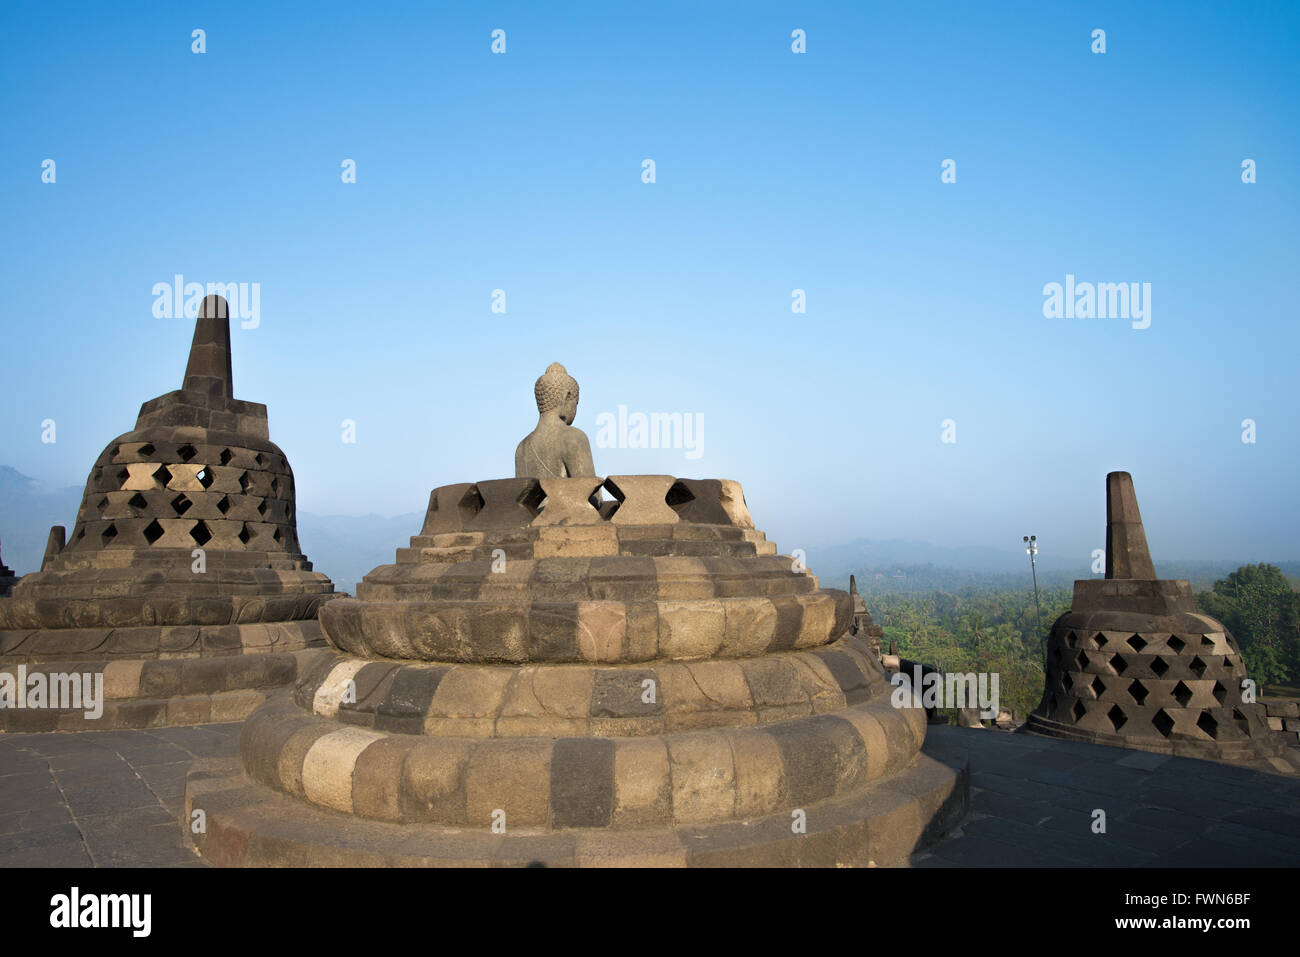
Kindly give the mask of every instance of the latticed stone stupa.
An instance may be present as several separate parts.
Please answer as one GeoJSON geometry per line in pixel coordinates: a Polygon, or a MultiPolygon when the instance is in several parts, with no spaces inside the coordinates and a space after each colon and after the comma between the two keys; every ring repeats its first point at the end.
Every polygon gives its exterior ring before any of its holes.
{"type": "Polygon", "coordinates": [[[282,451],[269,440],[266,406],[232,398],[228,307],[224,298],[209,295],[201,305],[182,388],[142,404],[135,429],[110,442],[92,468],[71,538],[55,527],[41,572],[25,576],[0,605],[0,672],[47,684],[51,697],[36,706],[0,708],[0,727],[12,730],[94,729],[228,721],[244,717],[265,698],[266,690],[295,680],[302,650],[323,643],[316,615],[321,604],[334,596],[331,580],[311,568],[297,542],[292,471],[282,451]],[[102,677],[105,702],[102,716],[88,719],[83,708],[55,708],[49,675],[102,677]]]}
{"type": "Polygon", "coordinates": [[[1124,471],[1107,475],[1106,578],[1075,581],[1072,609],[1054,623],[1049,639],[1044,696],[1023,730],[1033,733],[1149,751],[1237,763],[1284,773],[1296,773],[1300,759],[1270,731],[1262,704],[1243,702],[1244,663],[1235,639],[1220,622],[1199,613],[1188,580],[1157,580],[1149,552],[1131,476],[1124,471]]]}
{"type": "Polygon", "coordinates": [[[357,598],[332,601],[320,611],[328,644],[292,690],[274,696],[244,724],[239,761],[197,764],[188,777],[185,820],[205,823],[185,833],[203,855],[217,864],[543,864],[548,865],[863,864],[896,862],[965,813],[967,775],[920,752],[926,729],[923,709],[895,709],[878,655],[871,653],[864,607],[854,635],[850,594],[826,589],[755,529],[738,483],[657,475],[592,476],[587,438],[570,426],[578,385],[555,365],[537,385],[540,427],[519,446],[516,478],[443,486],[432,491],[423,527],[391,565],[376,567],[357,588],[357,598]]]}

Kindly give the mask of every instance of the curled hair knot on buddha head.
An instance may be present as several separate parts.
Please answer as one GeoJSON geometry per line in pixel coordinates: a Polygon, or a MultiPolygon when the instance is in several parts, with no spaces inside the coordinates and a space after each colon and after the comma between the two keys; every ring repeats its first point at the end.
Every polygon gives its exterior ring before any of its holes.
{"type": "Polygon", "coordinates": [[[564,403],[567,396],[571,393],[576,403],[579,387],[575,379],[569,375],[562,364],[557,362],[549,365],[544,374],[536,380],[534,392],[539,413],[544,413],[560,408],[564,403]]]}

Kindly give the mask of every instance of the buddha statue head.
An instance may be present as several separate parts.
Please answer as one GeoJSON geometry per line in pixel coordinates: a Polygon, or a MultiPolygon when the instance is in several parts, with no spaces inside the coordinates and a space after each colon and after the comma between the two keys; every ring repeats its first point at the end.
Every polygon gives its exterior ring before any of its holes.
{"type": "Polygon", "coordinates": [[[565,425],[571,425],[575,418],[579,397],[579,387],[577,382],[566,370],[562,364],[556,362],[549,365],[544,374],[536,380],[534,392],[539,414],[543,418],[549,413],[555,413],[565,425]]]}

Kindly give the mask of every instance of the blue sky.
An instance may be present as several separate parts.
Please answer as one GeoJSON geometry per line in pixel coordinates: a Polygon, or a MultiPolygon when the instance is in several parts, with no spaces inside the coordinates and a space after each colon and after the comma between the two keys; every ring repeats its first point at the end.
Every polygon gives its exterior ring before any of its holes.
{"type": "Polygon", "coordinates": [[[601,411],[683,412],[703,416],[703,457],[686,461],[682,450],[594,448],[598,474],[660,473],[741,480],[757,523],[787,551],[849,540],[860,536],[1013,547],[1034,531],[1049,554],[1086,556],[1102,543],[1105,472],[1133,472],[1156,558],[1297,558],[1297,214],[1300,210],[1300,8],[1293,4],[1092,4],[1017,4],[324,4],[6,4],[0,14],[0,260],[3,264],[0,462],[54,484],[80,484],[105,443],[132,427],[140,402],[179,386],[193,323],[152,315],[155,282],[260,282],[260,326],[234,330],[235,395],[269,405],[272,436],[294,466],[304,511],[391,514],[422,510],[431,486],[510,475],[516,442],[533,427],[532,383],[550,361],[562,361],[582,384],[577,424],[594,438],[601,411]],[[1122,319],[1045,319],[1042,288],[1070,273],[1081,281],[1151,283],[1151,326],[1139,331],[1122,319]],[[507,53],[491,54],[491,31],[506,30],[507,53]],[[1256,160],[1258,182],[1241,183],[1242,159],[1256,160]],[[506,314],[490,312],[492,289],[506,290],[506,314]],[[807,54],[791,53],[793,29],[806,30],[807,54]],[[806,290],[807,314],[791,313],[793,289],[806,290]],[[341,183],[342,160],[356,160],[357,183],[341,183]],[[357,443],[341,442],[341,420],[356,421],[357,443]],[[191,53],[193,29],[205,29],[207,53],[191,53]],[[56,160],[57,182],[41,183],[43,159],[56,160]],[[941,443],[941,420],[952,418],[958,441],[941,443]],[[57,442],[40,442],[45,418],[56,420],[57,442]],[[1256,420],[1257,442],[1241,442],[1244,418],[1256,420]],[[1106,53],[1090,52],[1095,28],[1106,30],[1106,53]],[[656,183],[641,182],[643,159],[656,161],[656,183]],[[958,181],[939,181],[951,157],[958,181]]]}

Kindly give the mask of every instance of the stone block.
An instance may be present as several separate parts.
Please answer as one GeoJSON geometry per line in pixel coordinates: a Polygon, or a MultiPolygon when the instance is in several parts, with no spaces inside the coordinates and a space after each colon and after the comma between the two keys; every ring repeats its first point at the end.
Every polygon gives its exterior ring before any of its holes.
{"type": "Polygon", "coordinates": [[[667,749],[661,737],[619,739],[614,742],[613,776],[614,784],[614,808],[611,820],[613,825],[619,828],[661,827],[672,823],[673,817],[671,773],[667,749]]]}
{"type": "Polygon", "coordinates": [[[706,601],[694,601],[660,602],[659,649],[664,657],[675,659],[703,658],[715,655],[723,644],[725,615],[723,603],[717,599],[706,601]]]}
{"type": "Polygon", "coordinates": [[[615,662],[623,660],[627,645],[628,613],[626,605],[621,602],[604,601],[600,602],[582,602],[578,604],[577,632],[576,636],[578,653],[583,660],[594,662],[615,662]]]}
{"type": "Polygon", "coordinates": [[[448,826],[462,826],[469,823],[466,812],[465,775],[475,743],[457,738],[420,738],[407,754],[402,768],[400,789],[403,819],[409,821],[425,821],[448,826]]]}
{"type": "Polygon", "coordinates": [[[614,742],[607,738],[561,738],[555,742],[550,765],[550,798],[552,809],[552,826],[556,828],[608,826],[612,818],[614,801],[614,742]]]}
{"type": "Polygon", "coordinates": [[[710,732],[695,732],[669,737],[666,741],[670,760],[674,817],[676,824],[694,824],[728,819],[734,815],[736,798],[734,761],[730,744],[725,734],[710,732]]]}
{"type": "Polygon", "coordinates": [[[629,525],[673,525],[680,521],[676,512],[666,504],[666,497],[675,480],[673,476],[660,475],[610,476],[605,486],[621,503],[610,520],[614,526],[629,525]]]}
{"type": "Polygon", "coordinates": [[[467,820],[471,827],[489,828],[494,820],[494,812],[504,812],[506,832],[512,827],[547,827],[550,823],[550,770],[552,742],[548,740],[511,739],[486,741],[478,746],[472,753],[466,773],[467,820]]]}
{"type": "Polygon", "coordinates": [[[308,800],[318,805],[349,813],[354,811],[352,787],[354,769],[360,754],[375,742],[384,739],[385,735],[366,729],[354,727],[345,727],[324,735],[314,742],[304,759],[302,773],[304,794],[308,800]]]}

